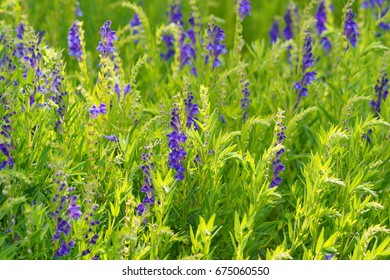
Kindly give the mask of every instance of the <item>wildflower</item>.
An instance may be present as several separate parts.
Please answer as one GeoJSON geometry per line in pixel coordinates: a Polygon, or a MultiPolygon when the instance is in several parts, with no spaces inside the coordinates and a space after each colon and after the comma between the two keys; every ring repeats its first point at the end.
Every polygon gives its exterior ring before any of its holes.
{"type": "Polygon", "coordinates": [[[60,217],[58,217],[57,223],[57,227],[55,233],[53,237],[54,242],[55,241],[59,239],[61,234],[62,233],[67,236],[69,234],[71,227],[68,221],[63,219],[60,217]]]}
{"type": "Polygon", "coordinates": [[[80,35],[80,30],[79,21],[75,21],[72,25],[69,31],[68,36],[69,55],[71,56],[75,56],[79,62],[80,61],[81,61],[83,55],[81,42],[80,35]]]}
{"type": "Polygon", "coordinates": [[[178,114],[178,108],[174,107],[171,111],[171,119],[170,124],[174,130],[168,135],[168,144],[171,151],[170,151],[168,160],[170,168],[176,169],[175,179],[181,182],[184,178],[184,173],[185,169],[183,165],[183,162],[187,154],[182,146],[182,145],[187,139],[187,137],[181,129],[180,118],[178,114]]]}
{"type": "Polygon", "coordinates": [[[83,15],[83,13],[81,9],[80,4],[77,0],[76,2],[76,12],[75,12],[77,17],[82,17],[83,15]]]}
{"type": "Polygon", "coordinates": [[[93,104],[91,109],[89,110],[91,118],[97,118],[99,114],[106,114],[106,105],[103,103],[98,106],[100,107],[98,107],[94,104],[93,104]]]}
{"type": "MultiPolygon", "coordinates": [[[[164,60],[168,60],[172,57],[174,56],[175,52],[174,45],[175,39],[173,35],[171,34],[164,34],[162,40],[165,44],[167,52],[164,54],[165,53],[160,53],[160,57],[164,60]]],[[[182,17],[181,8],[179,4],[173,4],[169,6],[168,18],[169,16],[169,23],[173,23],[177,24],[181,26],[183,25],[182,17]]]]}
{"type": "MultiPolygon", "coordinates": [[[[128,93],[131,92],[131,88],[130,84],[126,84],[124,88],[123,89],[123,98],[125,98],[128,93]]],[[[120,101],[121,94],[120,93],[120,88],[118,83],[115,83],[114,88],[114,90],[118,97],[118,101],[120,101]]]]}
{"type": "Polygon", "coordinates": [[[373,8],[371,9],[375,8],[375,6],[381,7],[384,3],[385,0],[364,0],[362,6],[364,8],[373,8]]]}
{"type": "Polygon", "coordinates": [[[70,247],[71,246],[67,245],[66,241],[62,240],[60,247],[55,253],[54,257],[60,257],[65,256],[70,254],[70,247]]]}
{"type": "Polygon", "coordinates": [[[359,36],[358,27],[355,21],[354,20],[355,14],[351,11],[353,10],[348,10],[347,12],[346,19],[344,27],[344,33],[345,35],[349,40],[351,44],[354,48],[356,48],[357,42],[357,37],[359,36]]]}
{"type": "Polygon", "coordinates": [[[109,141],[118,142],[119,142],[119,139],[114,135],[109,136],[107,135],[103,135],[104,137],[105,138],[109,140],[109,141]]]}
{"type": "Polygon", "coordinates": [[[194,121],[199,119],[195,118],[195,114],[199,114],[199,105],[193,102],[194,98],[192,92],[188,92],[188,96],[187,97],[184,101],[185,105],[185,109],[187,117],[186,126],[188,128],[190,128],[193,123],[194,127],[194,130],[198,130],[199,128],[198,124],[194,121]]]}
{"type": "Polygon", "coordinates": [[[242,22],[247,15],[251,15],[251,8],[252,8],[249,0],[239,0],[238,13],[241,20],[242,22]]]}
{"type": "Polygon", "coordinates": [[[221,42],[225,39],[225,35],[223,30],[218,26],[212,23],[213,24],[209,24],[207,32],[208,36],[209,42],[206,47],[206,48],[209,52],[206,56],[205,64],[206,63],[207,64],[211,58],[213,58],[212,67],[212,69],[221,65],[221,61],[219,60],[219,56],[226,53],[227,52],[225,44],[221,44],[221,42]]]}
{"type": "Polygon", "coordinates": [[[143,216],[142,215],[146,210],[146,208],[144,204],[142,203],[140,203],[137,207],[137,212],[139,216],[143,216]]]}
{"type": "Polygon", "coordinates": [[[381,78],[381,79],[377,81],[377,85],[375,85],[375,92],[377,96],[377,101],[373,100],[371,100],[370,104],[378,118],[381,111],[381,104],[382,100],[386,100],[387,96],[389,92],[389,80],[386,73],[384,73],[381,78]]]}
{"type": "Polygon", "coordinates": [[[276,20],[275,19],[272,25],[270,33],[271,41],[273,43],[275,43],[279,37],[279,22],[276,20]]]}
{"type": "Polygon", "coordinates": [[[79,219],[81,217],[82,213],[80,210],[80,206],[76,205],[76,201],[78,197],[77,196],[73,196],[71,199],[69,207],[67,210],[67,214],[68,214],[70,219],[79,219]]]}
{"type": "Polygon", "coordinates": [[[298,93],[298,97],[295,106],[296,109],[297,107],[299,102],[302,97],[308,95],[308,90],[306,86],[311,84],[315,80],[316,72],[312,71],[313,72],[307,72],[308,68],[314,66],[314,60],[312,52],[312,38],[309,32],[306,32],[306,34],[303,49],[302,72],[303,76],[302,79],[294,84],[294,88],[298,93]]]}
{"type": "MultiPolygon", "coordinates": [[[[280,173],[285,170],[285,165],[281,163],[281,157],[285,151],[285,150],[286,149],[282,148],[277,151],[277,152],[272,164],[273,176],[273,178],[270,184],[269,188],[273,188],[279,186],[282,182],[282,178],[280,177],[280,173]]],[[[284,131],[287,127],[283,125],[282,119],[284,118],[283,113],[284,112],[280,110],[278,113],[278,120],[276,126],[276,141],[275,146],[283,144],[283,142],[286,138],[284,131]]]]}
{"type": "Polygon", "coordinates": [[[251,102],[250,98],[250,91],[248,87],[249,87],[249,81],[242,78],[240,82],[242,89],[243,97],[240,102],[241,102],[241,107],[244,112],[243,117],[243,122],[245,122],[247,120],[248,116],[248,112],[249,106],[251,102]]]}
{"type": "Polygon", "coordinates": [[[330,253],[328,254],[326,254],[324,258],[326,260],[331,260],[334,256],[334,254],[330,253]]]}
{"type": "Polygon", "coordinates": [[[294,35],[293,28],[293,22],[291,13],[291,9],[289,8],[288,8],[285,15],[284,14],[284,18],[286,26],[283,31],[283,34],[286,40],[288,40],[292,39],[294,35]]]}
{"type": "Polygon", "coordinates": [[[98,45],[97,49],[101,54],[103,57],[107,57],[108,55],[112,53],[116,50],[114,46],[113,41],[117,40],[118,39],[116,36],[116,32],[111,30],[111,21],[106,21],[102,27],[101,27],[99,32],[101,36],[101,40],[98,45]]]}
{"type": "MultiPolygon", "coordinates": [[[[132,32],[133,37],[134,36],[140,33],[143,27],[139,17],[137,13],[135,13],[132,20],[131,20],[129,24],[130,24],[130,28],[132,32]]],[[[139,40],[137,38],[134,42],[137,44],[139,40]]]]}
{"type": "MultiPolygon", "coordinates": [[[[321,34],[327,30],[326,26],[325,26],[327,18],[326,12],[325,3],[324,1],[321,1],[318,6],[315,16],[316,21],[317,20],[316,24],[316,28],[319,36],[321,36],[321,34]]],[[[331,44],[329,40],[326,36],[322,36],[320,40],[320,43],[326,51],[329,51],[331,47],[331,44]]]]}
{"type": "Polygon", "coordinates": [[[90,241],[91,244],[96,244],[99,237],[98,233],[97,235],[96,233],[95,236],[94,234],[90,241]]]}
{"type": "Polygon", "coordinates": [[[16,37],[20,40],[24,39],[23,38],[23,36],[25,32],[25,25],[24,23],[20,23],[16,28],[16,37]]]}

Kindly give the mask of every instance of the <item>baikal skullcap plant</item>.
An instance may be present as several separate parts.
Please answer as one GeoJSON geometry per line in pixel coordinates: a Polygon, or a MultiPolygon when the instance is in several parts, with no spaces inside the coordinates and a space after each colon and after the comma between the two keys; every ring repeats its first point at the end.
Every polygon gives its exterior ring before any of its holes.
{"type": "MultiPolygon", "coordinates": [[[[58,266],[67,265],[60,260],[215,260],[390,260],[389,190],[390,174],[390,102],[389,98],[390,44],[390,0],[321,0],[305,1],[195,0],[27,1],[7,0],[0,3],[0,260],[58,260],[58,266]]],[[[233,270],[233,274],[254,274],[244,266],[233,270]]],[[[356,278],[358,270],[349,270],[350,279],[356,278]]],[[[2,266],[0,276],[7,275],[8,266],[2,266]]],[[[290,279],[300,278],[291,271],[290,279]]],[[[42,273],[51,278],[49,270],[42,273]]]]}

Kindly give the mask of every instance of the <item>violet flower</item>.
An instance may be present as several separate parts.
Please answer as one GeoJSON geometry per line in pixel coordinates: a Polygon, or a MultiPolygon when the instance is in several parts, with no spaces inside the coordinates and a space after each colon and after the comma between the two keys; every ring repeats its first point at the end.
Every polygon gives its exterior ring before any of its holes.
{"type": "Polygon", "coordinates": [[[381,111],[381,106],[382,100],[386,100],[387,97],[389,92],[389,80],[386,73],[384,73],[381,78],[375,86],[375,92],[377,97],[377,101],[373,100],[370,103],[370,104],[374,111],[378,118],[381,111]]]}
{"type": "Polygon", "coordinates": [[[311,67],[314,66],[314,60],[312,52],[312,45],[313,41],[310,32],[306,32],[306,34],[303,48],[302,71],[302,75],[303,75],[302,79],[294,84],[294,88],[298,93],[298,97],[295,106],[296,109],[297,107],[299,102],[303,96],[308,96],[308,92],[307,85],[310,85],[315,80],[316,74],[317,73],[313,71],[311,72],[306,71],[311,67]]]}
{"type": "Polygon", "coordinates": [[[92,106],[90,110],[89,110],[91,118],[97,118],[99,114],[106,114],[106,107],[105,103],[103,103],[98,106],[100,107],[97,107],[94,103],[92,106]]]}
{"type": "Polygon", "coordinates": [[[242,89],[243,97],[240,101],[242,110],[244,111],[243,118],[243,122],[246,122],[248,115],[249,106],[251,102],[250,98],[249,81],[247,80],[243,80],[243,78],[240,82],[243,88],[242,89]]]}
{"type": "Polygon", "coordinates": [[[171,111],[171,119],[170,124],[173,129],[171,133],[167,135],[168,137],[168,145],[170,149],[169,158],[168,156],[168,161],[170,168],[176,169],[176,173],[174,178],[180,181],[184,180],[184,173],[185,169],[183,164],[185,158],[187,154],[184,149],[183,145],[187,139],[187,137],[181,129],[181,125],[177,107],[173,107],[171,111]]]}
{"type": "MultiPolygon", "coordinates": [[[[137,13],[135,13],[132,20],[131,20],[129,24],[130,24],[130,28],[133,36],[135,36],[141,32],[143,28],[139,17],[137,13]]],[[[136,45],[139,41],[138,39],[137,39],[133,41],[135,42],[136,45]]]]}
{"type": "Polygon", "coordinates": [[[251,4],[249,0],[239,0],[238,13],[241,20],[242,22],[246,16],[251,15],[251,8],[252,10],[251,4]]]}
{"type": "Polygon", "coordinates": [[[199,128],[198,124],[194,121],[199,119],[194,115],[199,114],[199,108],[198,104],[194,103],[194,97],[192,93],[193,92],[188,92],[188,96],[187,97],[184,101],[185,105],[185,109],[187,117],[186,123],[186,127],[189,128],[190,128],[193,123],[194,127],[194,130],[198,130],[199,128]]]}
{"type": "MultiPolygon", "coordinates": [[[[285,170],[285,165],[281,163],[281,157],[285,151],[285,150],[286,149],[282,148],[277,152],[272,164],[273,174],[273,178],[270,184],[269,188],[273,188],[279,186],[282,182],[282,178],[280,177],[280,173],[285,170]]],[[[281,121],[277,125],[278,129],[276,135],[276,141],[275,146],[279,144],[283,144],[283,142],[286,138],[284,131],[286,128],[281,121]]]]}
{"type": "MultiPolygon", "coordinates": [[[[164,60],[168,60],[172,57],[173,57],[175,53],[174,44],[175,40],[173,35],[171,34],[164,34],[162,40],[165,44],[166,48],[166,53],[160,53],[160,57],[164,60]]],[[[180,4],[173,4],[169,6],[168,18],[169,16],[169,23],[173,23],[177,24],[181,26],[183,25],[181,9],[180,4]]]]}
{"type": "Polygon", "coordinates": [[[275,19],[272,25],[270,32],[271,42],[274,43],[276,42],[280,35],[278,34],[280,33],[279,28],[279,22],[275,19]]]}
{"type": "Polygon", "coordinates": [[[293,22],[291,13],[291,9],[289,8],[288,8],[285,15],[284,16],[285,23],[286,25],[283,31],[283,34],[286,40],[288,40],[292,39],[294,35],[293,26],[293,22]]]}
{"type": "Polygon", "coordinates": [[[79,62],[80,61],[81,61],[83,55],[81,42],[80,35],[80,28],[79,21],[75,21],[72,25],[69,31],[68,36],[69,55],[71,56],[75,56],[79,62]]]}
{"type": "Polygon", "coordinates": [[[219,67],[221,64],[219,57],[221,54],[225,54],[227,52],[225,44],[221,44],[221,42],[225,39],[225,35],[223,30],[218,26],[214,24],[209,24],[207,32],[208,36],[209,42],[206,47],[206,49],[209,53],[206,56],[205,61],[206,65],[211,59],[213,60],[212,64],[212,68],[214,71],[214,68],[219,67]]]}
{"type": "Polygon", "coordinates": [[[101,54],[103,57],[107,57],[108,55],[113,53],[116,50],[114,46],[113,42],[118,39],[116,36],[116,32],[111,30],[111,21],[106,21],[102,27],[101,27],[99,32],[101,36],[101,40],[98,45],[97,49],[101,54]]]}
{"type": "Polygon", "coordinates": [[[346,19],[344,27],[344,34],[349,40],[351,44],[354,48],[356,48],[357,42],[357,37],[359,36],[358,27],[355,21],[354,20],[355,14],[351,11],[353,10],[348,10],[346,15],[346,19]]]}
{"type": "Polygon", "coordinates": [[[331,49],[331,44],[329,39],[325,36],[321,36],[321,34],[327,30],[326,26],[325,26],[327,19],[327,17],[325,3],[323,0],[319,3],[315,16],[316,21],[317,20],[316,24],[316,28],[319,36],[321,37],[320,42],[320,43],[327,52],[331,49]]]}

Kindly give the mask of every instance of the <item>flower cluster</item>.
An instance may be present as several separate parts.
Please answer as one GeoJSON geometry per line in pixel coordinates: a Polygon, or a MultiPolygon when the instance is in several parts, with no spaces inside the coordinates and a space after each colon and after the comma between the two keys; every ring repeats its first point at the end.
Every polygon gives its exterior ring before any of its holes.
{"type": "MultiPolygon", "coordinates": [[[[270,184],[269,188],[273,188],[279,186],[282,182],[282,178],[279,176],[281,172],[285,170],[285,165],[281,163],[281,157],[285,151],[285,150],[286,149],[282,148],[277,151],[277,152],[272,164],[273,172],[273,178],[270,184]]],[[[283,142],[286,138],[284,131],[286,128],[283,123],[282,121],[283,117],[283,112],[279,110],[278,115],[278,121],[276,125],[277,129],[275,146],[283,144],[283,142]]]]}
{"type": "Polygon", "coordinates": [[[385,31],[390,30],[390,23],[388,22],[384,22],[383,20],[386,16],[389,10],[390,10],[390,6],[388,5],[383,5],[385,4],[385,0],[368,0],[370,1],[365,0],[362,5],[363,8],[371,8],[373,11],[377,20],[380,16],[381,20],[378,26],[383,30],[385,31]],[[380,14],[379,15],[378,9],[380,10],[380,14]]]}
{"type": "Polygon", "coordinates": [[[107,110],[106,112],[106,105],[105,103],[101,103],[98,108],[95,104],[93,104],[91,109],[89,110],[91,118],[97,118],[99,114],[106,114],[107,110]]]}
{"type": "Polygon", "coordinates": [[[382,100],[386,100],[387,97],[389,92],[389,80],[386,73],[384,73],[381,78],[375,86],[375,91],[377,99],[376,101],[374,100],[371,101],[370,104],[374,111],[378,117],[381,111],[381,104],[382,100]]]}
{"type": "Polygon", "coordinates": [[[99,32],[101,36],[101,40],[98,45],[97,49],[101,54],[104,58],[116,51],[113,42],[118,39],[116,36],[116,32],[111,30],[111,21],[106,21],[102,27],[101,27],[99,32]]]}
{"type": "Polygon", "coordinates": [[[350,8],[347,12],[346,17],[346,19],[344,27],[344,34],[349,40],[351,44],[354,48],[357,46],[357,37],[359,36],[358,27],[355,21],[354,20],[355,15],[350,8]]]}
{"type": "Polygon", "coordinates": [[[213,23],[210,23],[207,31],[209,42],[206,47],[206,49],[209,53],[206,56],[205,63],[207,64],[213,57],[212,68],[213,69],[221,65],[221,61],[219,60],[219,56],[226,53],[227,52],[225,44],[221,44],[221,42],[225,39],[225,35],[223,30],[218,26],[213,23]]]}
{"type": "Polygon", "coordinates": [[[322,36],[320,35],[327,30],[326,26],[325,26],[327,19],[326,9],[324,0],[322,0],[319,4],[317,10],[315,14],[315,19],[317,20],[316,24],[316,28],[319,36],[321,36],[321,37],[320,42],[320,43],[326,51],[330,50],[332,45],[331,44],[329,38],[325,36],[322,36]]]}
{"type": "Polygon", "coordinates": [[[191,73],[195,76],[197,76],[197,72],[195,67],[192,62],[196,60],[196,54],[195,50],[196,46],[195,21],[193,17],[190,17],[189,22],[191,26],[187,31],[182,33],[180,43],[180,51],[181,49],[180,58],[180,67],[182,70],[185,65],[189,65],[191,68],[191,73]],[[188,37],[189,41],[187,44],[186,41],[188,37]]]}
{"type": "MultiPolygon", "coordinates": [[[[129,83],[125,85],[123,89],[123,99],[125,99],[127,94],[131,92],[131,90],[132,92],[131,87],[129,83]]],[[[115,83],[114,88],[114,90],[118,97],[118,101],[120,101],[121,97],[121,91],[118,83],[115,83]]]]}
{"type": "Polygon", "coordinates": [[[83,53],[80,35],[80,23],[79,21],[75,21],[72,25],[69,31],[68,36],[69,55],[71,56],[75,56],[79,62],[80,61],[81,61],[83,53]]]}
{"type": "Polygon", "coordinates": [[[171,117],[170,124],[173,129],[171,133],[167,135],[168,137],[168,144],[170,151],[168,159],[169,167],[175,169],[176,171],[174,178],[180,181],[184,180],[184,173],[185,169],[183,163],[185,158],[187,154],[184,149],[183,145],[187,139],[187,137],[181,129],[182,127],[180,122],[180,118],[178,112],[179,110],[177,106],[174,106],[171,111],[171,117]]]}
{"type": "Polygon", "coordinates": [[[313,72],[307,71],[310,67],[314,66],[314,60],[312,52],[312,45],[313,41],[310,32],[306,32],[304,44],[303,49],[302,72],[303,77],[302,77],[301,81],[299,81],[294,84],[294,88],[298,93],[298,97],[295,106],[296,109],[300,100],[303,96],[308,96],[308,92],[307,85],[310,85],[315,80],[316,74],[316,72],[312,71],[313,72]]]}
{"type": "Polygon", "coordinates": [[[244,112],[243,116],[243,120],[244,122],[247,120],[248,116],[248,112],[249,106],[251,102],[250,98],[249,81],[242,77],[242,80],[241,78],[240,83],[242,87],[243,98],[240,100],[241,104],[241,107],[244,112]]]}
{"type": "Polygon", "coordinates": [[[151,154],[149,153],[143,153],[142,155],[142,159],[144,163],[141,168],[143,173],[144,181],[143,185],[141,188],[141,192],[145,194],[145,196],[143,199],[142,203],[140,203],[137,207],[137,211],[139,216],[142,216],[145,212],[146,211],[148,206],[153,206],[155,202],[154,189],[151,172],[153,171],[153,167],[154,167],[153,163],[150,162],[150,158],[151,154]]]}
{"type": "MultiPolygon", "coordinates": [[[[174,56],[175,52],[174,45],[175,39],[173,35],[171,34],[164,34],[162,40],[165,44],[166,48],[166,53],[160,53],[160,57],[164,60],[168,60],[172,57],[174,56]]],[[[182,15],[180,4],[173,4],[169,6],[168,18],[169,16],[169,23],[174,23],[180,25],[178,26],[183,26],[182,15]]]]}
{"type": "MultiPolygon", "coordinates": [[[[130,28],[133,36],[136,36],[137,34],[141,33],[142,29],[143,29],[142,24],[139,17],[137,13],[135,13],[132,20],[131,20],[129,24],[130,24],[130,28]]],[[[140,40],[136,39],[133,41],[137,44],[139,41],[140,40]]]]}
{"type": "Polygon", "coordinates": [[[198,124],[194,121],[199,119],[196,119],[198,118],[194,116],[197,114],[199,114],[199,105],[193,102],[194,98],[192,92],[188,92],[188,95],[186,99],[184,99],[186,115],[187,115],[186,126],[188,128],[190,128],[193,123],[194,127],[194,130],[198,130],[199,128],[198,124]]]}
{"type": "Polygon", "coordinates": [[[239,16],[241,20],[242,22],[246,16],[251,15],[251,8],[252,10],[251,4],[249,0],[241,0],[239,1],[238,12],[239,16]]]}
{"type": "Polygon", "coordinates": [[[11,150],[15,148],[12,142],[11,135],[12,128],[11,125],[11,117],[17,113],[15,111],[11,111],[11,108],[5,96],[5,94],[1,94],[0,97],[0,101],[2,104],[5,112],[7,112],[8,113],[4,113],[2,119],[3,123],[1,126],[1,130],[0,134],[3,136],[5,141],[2,143],[0,143],[0,149],[2,153],[6,158],[5,160],[1,161],[0,166],[0,170],[3,170],[8,165],[9,169],[12,169],[14,166],[14,160],[11,154],[11,150]]]}
{"type": "Polygon", "coordinates": [[[287,10],[285,15],[284,16],[284,20],[286,25],[283,31],[283,34],[286,40],[289,40],[293,38],[294,34],[293,28],[293,24],[292,15],[290,7],[287,10]]]}
{"type": "Polygon", "coordinates": [[[270,34],[272,44],[273,43],[275,43],[279,37],[280,30],[279,29],[279,22],[275,19],[271,27],[270,34]]]}

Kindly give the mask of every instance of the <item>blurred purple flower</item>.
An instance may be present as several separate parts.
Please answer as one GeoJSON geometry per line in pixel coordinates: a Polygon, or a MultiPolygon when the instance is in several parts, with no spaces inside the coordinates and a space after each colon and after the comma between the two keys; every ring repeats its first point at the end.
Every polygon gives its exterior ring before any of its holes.
{"type": "MultiPolygon", "coordinates": [[[[327,17],[325,3],[323,0],[319,3],[315,16],[316,21],[317,20],[316,24],[316,28],[319,36],[321,36],[321,34],[327,30],[326,26],[325,26],[327,19],[327,17]]],[[[320,40],[320,43],[327,52],[331,49],[331,44],[329,40],[326,36],[322,36],[320,40]]]]}
{"type": "Polygon", "coordinates": [[[355,21],[354,20],[355,14],[351,11],[353,10],[348,10],[346,15],[346,19],[344,27],[344,34],[349,40],[351,44],[354,48],[356,48],[357,42],[357,37],[359,36],[358,27],[355,21]]]}
{"type": "Polygon", "coordinates": [[[115,142],[119,142],[119,139],[114,135],[109,136],[107,135],[103,135],[104,137],[105,138],[109,140],[110,141],[115,142]]]}
{"type": "Polygon", "coordinates": [[[193,96],[192,92],[188,92],[188,96],[187,97],[184,101],[185,105],[185,109],[187,117],[186,123],[186,127],[189,128],[190,128],[193,123],[194,127],[194,130],[198,130],[199,128],[198,124],[195,121],[195,120],[199,120],[194,116],[197,114],[199,114],[199,108],[198,104],[194,103],[194,96],[193,96]]]}
{"type": "Polygon", "coordinates": [[[238,13],[241,20],[242,22],[246,16],[251,15],[251,8],[252,10],[251,4],[249,0],[239,0],[238,13]]]}
{"type": "Polygon", "coordinates": [[[275,43],[279,37],[280,36],[279,33],[280,33],[279,28],[279,22],[275,19],[272,25],[270,33],[271,41],[273,43],[275,43]]]}
{"type": "Polygon", "coordinates": [[[293,22],[291,13],[291,9],[289,8],[288,8],[285,15],[284,16],[285,23],[286,25],[283,31],[283,34],[286,40],[288,40],[292,39],[294,35],[293,28],[293,22]]]}
{"type": "Polygon", "coordinates": [[[381,78],[381,79],[377,81],[377,85],[375,85],[375,91],[377,98],[377,100],[371,100],[370,104],[378,118],[381,111],[381,105],[382,101],[386,100],[387,97],[389,92],[389,80],[386,73],[384,73],[381,78]]]}

